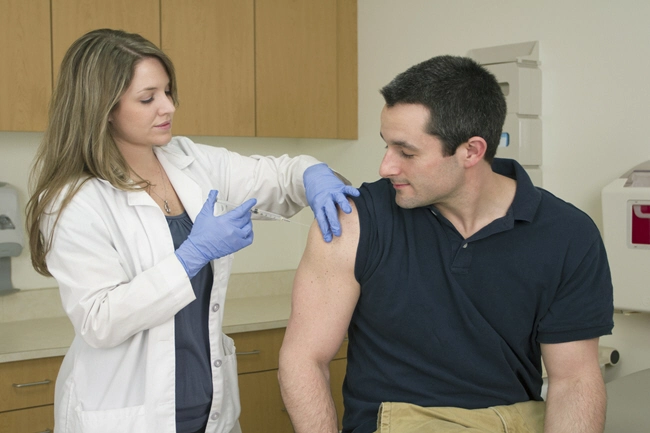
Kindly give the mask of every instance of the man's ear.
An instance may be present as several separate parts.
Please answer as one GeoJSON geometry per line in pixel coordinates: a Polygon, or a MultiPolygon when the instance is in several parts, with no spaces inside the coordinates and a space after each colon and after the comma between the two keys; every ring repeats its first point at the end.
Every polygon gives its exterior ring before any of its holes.
{"type": "Polygon", "coordinates": [[[465,143],[463,145],[465,148],[465,153],[464,162],[466,167],[470,167],[475,165],[480,161],[484,160],[484,156],[487,149],[487,144],[485,140],[481,137],[477,136],[473,136],[465,143]]]}

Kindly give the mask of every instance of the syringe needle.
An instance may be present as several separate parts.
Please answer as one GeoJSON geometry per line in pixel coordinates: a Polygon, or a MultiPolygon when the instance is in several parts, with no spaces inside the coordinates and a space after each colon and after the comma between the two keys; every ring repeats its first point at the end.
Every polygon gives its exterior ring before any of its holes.
{"type": "MultiPolygon", "coordinates": [[[[267,211],[262,210],[258,208],[254,208],[250,209],[251,213],[260,215],[267,218],[285,222],[288,222],[300,225],[307,226],[307,225],[286,218],[281,215],[267,211]]],[[[239,207],[240,205],[226,201],[227,200],[217,199],[217,203],[233,208],[239,207]]]]}

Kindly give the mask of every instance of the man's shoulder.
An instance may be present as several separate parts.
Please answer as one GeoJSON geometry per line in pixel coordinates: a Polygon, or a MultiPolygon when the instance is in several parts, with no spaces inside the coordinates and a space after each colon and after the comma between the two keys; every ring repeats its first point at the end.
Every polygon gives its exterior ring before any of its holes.
{"type": "Polygon", "coordinates": [[[554,226],[556,230],[565,232],[567,236],[573,238],[577,237],[582,238],[586,236],[591,237],[600,237],[600,233],[593,219],[584,211],[573,204],[558,197],[549,191],[539,188],[538,189],[541,193],[542,197],[538,213],[538,219],[543,222],[546,222],[554,226]]]}
{"type": "Polygon", "coordinates": [[[389,180],[387,179],[380,179],[373,182],[364,182],[359,188],[360,196],[353,199],[358,206],[368,207],[369,206],[375,207],[378,205],[389,205],[394,199],[394,190],[389,180]]]}

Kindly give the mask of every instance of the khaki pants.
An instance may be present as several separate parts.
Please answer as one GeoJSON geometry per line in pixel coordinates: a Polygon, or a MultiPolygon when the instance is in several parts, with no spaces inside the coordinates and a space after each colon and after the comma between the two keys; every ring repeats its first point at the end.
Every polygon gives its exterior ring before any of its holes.
{"type": "Polygon", "coordinates": [[[451,407],[435,407],[427,408],[405,403],[382,403],[379,410],[378,419],[378,430],[374,433],[454,433],[458,432],[469,433],[542,433],[544,425],[545,402],[530,401],[507,406],[497,406],[484,409],[475,409],[471,410],[451,407]]]}

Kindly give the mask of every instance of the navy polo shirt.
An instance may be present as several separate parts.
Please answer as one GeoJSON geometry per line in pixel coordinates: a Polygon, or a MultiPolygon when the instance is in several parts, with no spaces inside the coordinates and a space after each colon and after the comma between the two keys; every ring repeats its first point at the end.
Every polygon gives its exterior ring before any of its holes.
{"type": "Polygon", "coordinates": [[[403,209],[395,204],[395,190],[387,179],[362,185],[360,197],[354,199],[359,213],[360,237],[355,266],[355,276],[361,287],[361,294],[349,327],[348,366],[343,389],[345,409],[343,432],[374,433],[378,406],[382,401],[407,402],[422,406],[449,406],[473,409],[541,399],[541,362],[540,343],[558,343],[598,337],[610,333],[613,327],[613,301],[611,279],[604,247],[597,227],[585,213],[532,184],[524,169],[513,160],[495,159],[492,170],[517,181],[515,197],[507,213],[466,239],[434,207],[403,209]]]}

